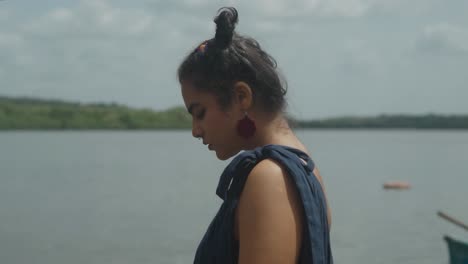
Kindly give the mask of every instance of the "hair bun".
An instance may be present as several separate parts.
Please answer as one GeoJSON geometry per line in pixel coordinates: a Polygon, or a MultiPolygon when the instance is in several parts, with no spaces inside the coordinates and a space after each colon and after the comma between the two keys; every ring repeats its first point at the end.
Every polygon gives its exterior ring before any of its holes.
{"type": "Polygon", "coordinates": [[[238,21],[238,14],[237,10],[233,7],[223,7],[218,10],[218,13],[214,20],[216,27],[216,32],[214,40],[217,47],[221,49],[224,49],[228,47],[232,40],[234,33],[235,26],[238,21]]]}

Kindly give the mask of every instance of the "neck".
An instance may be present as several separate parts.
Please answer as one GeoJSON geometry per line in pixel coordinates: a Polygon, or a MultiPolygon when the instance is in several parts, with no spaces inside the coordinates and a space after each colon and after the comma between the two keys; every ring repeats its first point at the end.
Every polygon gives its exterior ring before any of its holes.
{"type": "Polygon", "coordinates": [[[255,134],[252,138],[248,139],[245,145],[244,149],[254,149],[254,148],[272,144],[279,145],[283,145],[298,148],[304,150],[306,149],[299,141],[291,129],[286,119],[283,115],[278,115],[269,118],[257,116],[252,116],[256,124],[257,129],[255,134]]]}

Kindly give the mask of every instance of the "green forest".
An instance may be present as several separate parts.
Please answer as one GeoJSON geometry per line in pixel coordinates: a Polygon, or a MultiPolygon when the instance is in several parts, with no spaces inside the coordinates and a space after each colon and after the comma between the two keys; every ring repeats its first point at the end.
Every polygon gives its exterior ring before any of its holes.
{"type": "Polygon", "coordinates": [[[97,103],[91,104],[86,104],[67,102],[55,100],[46,100],[31,98],[16,98],[0,97],[0,130],[15,130],[30,129],[34,130],[63,129],[77,130],[84,129],[113,129],[117,130],[124,129],[185,129],[190,127],[190,122],[191,118],[184,107],[176,107],[168,109],[165,111],[156,111],[149,109],[135,109],[114,103],[110,104],[97,103]]]}
{"type": "MultiPolygon", "coordinates": [[[[145,130],[168,129],[189,129],[191,125],[191,118],[183,106],[170,108],[164,111],[157,111],[150,109],[137,109],[114,103],[92,103],[88,104],[32,98],[17,98],[0,96],[0,130],[113,130],[145,130]]],[[[405,115],[382,115],[371,117],[340,117],[315,120],[297,120],[291,117],[290,122],[294,128],[302,128],[353,129],[395,129],[468,129],[468,115],[440,115],[436,114],[416,115],[405,115]]]]}
{"type": "Polygon", "coordinates": [[[332,128],[336,129],[345,128],[388,129],[468,129],[468,115],[447,115],[428,114],[424,115],[381,115],[373,117],[341,117],[318,120],[302,121],[295,121],[295,126],[303,128],[332,128]]]}

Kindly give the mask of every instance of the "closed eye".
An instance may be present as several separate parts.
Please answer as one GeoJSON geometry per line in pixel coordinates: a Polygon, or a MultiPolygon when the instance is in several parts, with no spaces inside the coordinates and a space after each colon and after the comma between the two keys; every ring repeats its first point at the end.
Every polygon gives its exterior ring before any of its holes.
{"type": "Polygon", "coordinates": [[[202,120],[204,118],[206,110],[204,109],[200,111],[196,114],[196,118],[199,120],[202,120]]]}

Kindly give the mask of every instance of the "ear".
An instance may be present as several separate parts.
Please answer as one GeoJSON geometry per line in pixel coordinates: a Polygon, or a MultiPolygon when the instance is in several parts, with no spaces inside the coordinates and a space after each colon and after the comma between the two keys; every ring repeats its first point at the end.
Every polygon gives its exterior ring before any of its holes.
{"type": "Polygon", "coordinates": [[[251,87],[246,83],[241,81],[235,83],[233,89],[234,95],[233,99],[239,106],[244,111],[252,107],[253,103],[253,96],[251,87]]]}

